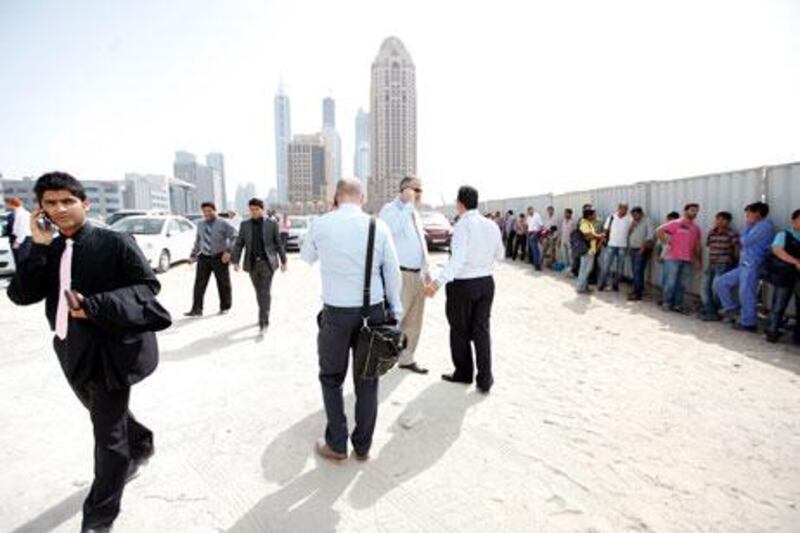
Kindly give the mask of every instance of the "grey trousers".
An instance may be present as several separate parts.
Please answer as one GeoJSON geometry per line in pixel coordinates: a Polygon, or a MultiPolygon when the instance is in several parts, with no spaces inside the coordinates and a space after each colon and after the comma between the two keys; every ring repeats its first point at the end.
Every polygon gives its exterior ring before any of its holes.
{"type": "Polygon", "coordinates": [[[259,325],[265,325],[269,324],[269,317],[271,302],[271,287],[273,275],[273,271],[268,261],[264,260],[259,260],[254,263],[252,268],[249,273],[251,281],[255,290],[259,309],[259,325]]]}

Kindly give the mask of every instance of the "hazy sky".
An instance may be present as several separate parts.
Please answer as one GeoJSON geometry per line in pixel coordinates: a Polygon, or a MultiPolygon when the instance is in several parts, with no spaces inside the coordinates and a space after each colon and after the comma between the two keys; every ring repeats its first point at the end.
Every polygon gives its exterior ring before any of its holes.
{"type": "Polygon", "coordinates": [[[459,183],[475,184],[485,198],[563,191],[644,180],[670,178],[800,159],[800,1],[539,1],[294,0],[282,2],[198,0],[62,1],[0,0],[0,172],[11,178],[59,168],[83,178],[122,178],[125,172],[171,173],[174,150],[185,149],[201,155],[214,149],[225,153],[230,193],[238,182],[254,181],[262,195],[275,183],[272,99],[282,77],[291,97],[293,134],[320,130],[322,97],[335,97],[345,176],[352,172],[354,117],[357,107],[369,107],[370,66],[384,37],[395,35],[403,40],[417,65],[419,167],[429,201],[451,200],[459,183]]]}

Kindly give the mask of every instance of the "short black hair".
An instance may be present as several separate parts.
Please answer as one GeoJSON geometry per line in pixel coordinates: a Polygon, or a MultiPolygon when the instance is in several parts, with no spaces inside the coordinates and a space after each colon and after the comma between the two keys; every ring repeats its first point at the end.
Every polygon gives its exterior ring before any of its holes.
{"type": "Polygon", "coordinates": [[[567,213],[571,215],[573,214],[573,210],[570,208],[566,208],[565,211],[565,213],[567,213]]]}
{"type": "Polygon", "coordinates": [[[84,187],[79,180],[67,173],[57,171],[44,174],[37,179],[34,188],[34,192],[39,202],[41,202],[44,192],[58,190],[65,190],[82,201],[85,201],[87,197],[84,187]]]}
{"type": "Polygon", "coordinates": [[[675,211],[671,211],[666,215],[667,220],[675,220],[680,218],[680,214],[679,213],[675,211]]]}
{"type": "Polygon", "coordinates": [[[745,211],[750,212],[758,213],[763,218],[768,216],[769,212],[769,207],[767,203],[763,202],[755,202],[750,204],[745,207],[745,211]]]}
{"type": "Polygon", "coordinates": [[[791,219],[794,220],[800,217],[800,209],[795,209],[797,210],[794,210],[791,216],[791,219]]]}
{"type": "Polygon", "coordinates": [[[691,202],[684,205],[684,211],[686,211],[693,207],[699,209],[700,207],[699,203],[691,202]]]}
{"type": "Polygon", "coordinates": [[[715,218],[722,218],[729,222],[731,222],[733,217],[731,213],[726,211],[721,211],[717,213],[716,212],[715,218]]]}
{"type": "Polygon", "coordinates": [[[525,219],[525,215],[524,213],[520,213],[519,216],[520,219],[525,219]]]}
{"type": "Polygon", "coordinates": [[[508,210],[507,213],[507,215],[513,215],[514,213],[514,211],[512,210],[508,210]]]}
{"type": "Polygon", "coordinates": [[[643,214],[643,208],[640,206],[636,206],[631,209],[631,214],[643,214]]]}
{"type": "Polygon", "coordinates": [[[203,202],[201,205],[201,209],[208,208],[206,207],[213,209],[211,210],[217,211],[215,204],[212,202],[206,201],[208,202],[203,202]]]}
{"type": "Polygon", "coordinates": [[[472,210],[478,208],[478,201],[479,197],[478,192],[474,187],[468,186],[463,186],[458,189],[457,201],[465,206],[466,210],[472,210]]]}
{"type": "Polygon", "coordinates": [[[264,209],[265,203],[264,205],[264,201],[258,198],[251,198],[248,203],[249,206],[256,206],[262,209],[264,209]]]}

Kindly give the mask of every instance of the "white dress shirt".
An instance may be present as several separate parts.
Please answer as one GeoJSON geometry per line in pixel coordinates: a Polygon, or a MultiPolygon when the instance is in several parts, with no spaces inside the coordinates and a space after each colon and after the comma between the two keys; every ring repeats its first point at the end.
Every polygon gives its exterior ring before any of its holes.
{"type": "MultiPolygon", "coordinates": [[[[370,217],[356,204],[343,203],[335,210],[315,219],[309,229],[301,249],[301,258],[310,264],[319,260],[322,280],[322,299],[325,304],[337,307],[362,307],[366,256],[370,217]]],[[[371,282],[371,305],[379,304],[384,301],[384,279],[386,284],[385,295],[393,313],[399,321],[403,312],[400,296],[401,278],[396,250],[389,229],[382,220],[377,220],[371,282]]]]}
{"type": "Polygon", "coordinates": [[[31,215],[29,211],[23,207],[19,207],[14,210],[14,223],[12,229],[12,233],[15,237],[18,244],[28,237],[31,237],[30,222],[31,215]]]}
{"type": "Polygon", "coordinates": [[[470,210],[463,215],[455,226],[451,244],[452,254],[449,261],[439,274],[436,280],[436,285],[440,287],[453,280],[462,279],[473,279],[492,275],[494,267],[494,262],[502,260],[506,254],[499,229],[495,223],[485,218],[476,210],[470,210]]]}
{"type": "Polygon", "coordinates": [[[533,215],[527,216],[528,233],[537,233],[541,230],[543,226],[543,222],[541,217],[538,212],[534,212],[533,215]]]}
{"type": "Polygon", "coordinates": [[[380,219],[386,223],[391,232],[397,252],[400,266],[411,269],[428,270],[427,257],[427,245],[424,238],[424,231],[419,216],[414,207],[413,203],[403,203],[399,198],[386,204],[380,212],[380,219]]]}

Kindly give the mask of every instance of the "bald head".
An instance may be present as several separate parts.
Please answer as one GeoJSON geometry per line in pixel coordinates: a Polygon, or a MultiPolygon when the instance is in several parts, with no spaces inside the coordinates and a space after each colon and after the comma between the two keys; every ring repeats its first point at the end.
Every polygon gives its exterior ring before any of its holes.
{"type": "Polygon", "coordinates": [[[338,204],[349,203],[360,205],[363,203],[364,196],[361,183],[358,179],[352,178],[343,178],[337,182],[335,194],[335,198],[338,204]]]}

